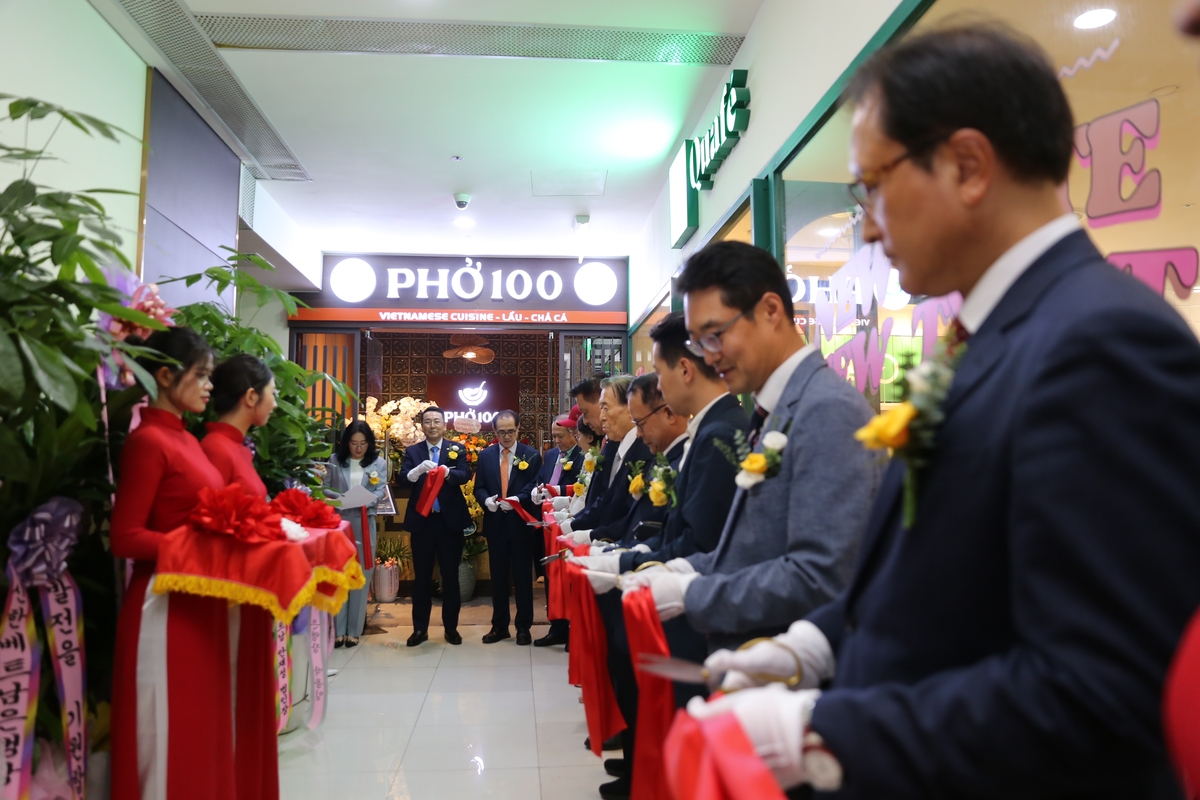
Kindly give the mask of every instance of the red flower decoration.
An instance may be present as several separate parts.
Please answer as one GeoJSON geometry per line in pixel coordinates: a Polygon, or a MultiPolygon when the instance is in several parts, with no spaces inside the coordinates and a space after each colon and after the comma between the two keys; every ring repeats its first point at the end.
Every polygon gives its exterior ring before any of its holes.
{"type": "Polygon", "coordinates": [[[249,494],[236,482],[218,491],[206,487],[200,490],[200,499],[189,520],[193,529],[216,535],[230,535],[243,541],[259,543],[287,539],[280,526],[280,516],[262,499],[249,494]]]}
{"type": "Polygon", "coordinates": [[[341,526],[341,518],[335,510],[325,502],[315,499],[298,489],[288,489],[277,494],[271,503],[271,509],[280,515],[308,528],[335,529],[341,526]]]}

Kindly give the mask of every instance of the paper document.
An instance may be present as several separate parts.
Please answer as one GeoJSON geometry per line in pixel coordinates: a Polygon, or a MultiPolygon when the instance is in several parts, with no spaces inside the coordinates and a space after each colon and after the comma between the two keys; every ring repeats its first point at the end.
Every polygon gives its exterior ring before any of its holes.
{"type": "Polygon", "coordinates": [[[341,497],[340,509],[349,509],[358,508],[370,504],[378,499],[375,494],[361,485],[352,488],[341,497]]]}

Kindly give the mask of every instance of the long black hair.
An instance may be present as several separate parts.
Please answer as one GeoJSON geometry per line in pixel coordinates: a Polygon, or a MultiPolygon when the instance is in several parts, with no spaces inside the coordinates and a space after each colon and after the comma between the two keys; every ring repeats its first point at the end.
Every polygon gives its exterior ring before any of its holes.
{"type": "Polygon", "coordinates": [[[590,446],[595,444],[599,439],[599,435],[580,418],[577,422],[577,429],[582,436],[590,437],[591,443],[586,447],[581,443],[579,443],[581,450],[587,450],[590,446]]]}
{"type": "Polygon", "coordinates": [[[213,350],[206,340],[193,329],[185,327],[170,327],[164,330],[154,331],[145,339],[135,334],[127,337],[126,343],[156,351],[164,358],[159,358],[149,354],[138,357],[135,362],[152,375],[164,366],[169,367],[174,374],[175,382],[189,370],[213,356],[213,350]]]}
{"type": "Polygon", "coordinates": [[[249,390],[253,389],[261,395],[274,376],[272,372],[261,359],[245,353],[235,355],[225,360],[216,367],[211,377],[213,388],[210,401],[217,415],[223,415],[233,410],[249,390]]]}
{"type": "Polygon", "coordinates": [[[361,433],[365,436],[367,443],[367,450],[360,463],[363,467],[367,467],[377,459],[378,455],[374,433],[366,422],[362,420],[357,420],[348,424],[341,435],[336,452],[336,457],[339,464],[344,467],[350,466],[350,439],[356,434],[361,433]]]}

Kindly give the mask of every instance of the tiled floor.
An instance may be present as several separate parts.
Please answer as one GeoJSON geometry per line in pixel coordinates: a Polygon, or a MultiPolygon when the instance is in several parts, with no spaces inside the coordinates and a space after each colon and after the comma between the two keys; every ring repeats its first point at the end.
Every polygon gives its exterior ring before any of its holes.
{"type": "MultiPolygon", "coordinates": [[[[279,740],[282,800],[453,800],[471,798],[502,800],[591,800],[598,797],[597,787],[608,780],[599,760],[582,746],[587,732],[579,692],[566,682],[567,656],[561,647],[544,648],[518,647],[510,640],[483,646],[484,626],[463,626],[461,647],[446,646],[440,628],[430,628],[431,640],[414,649],[404,646],[412,628],[392,627],[382,634],[364,637],[357,648],[335,650],[330,667],[339,671],[330,681],[327,718],[317,731],[288,733],[279,740]]],[[[534,638],[544,634],[546,628],[533,628],[534,638]]]]}

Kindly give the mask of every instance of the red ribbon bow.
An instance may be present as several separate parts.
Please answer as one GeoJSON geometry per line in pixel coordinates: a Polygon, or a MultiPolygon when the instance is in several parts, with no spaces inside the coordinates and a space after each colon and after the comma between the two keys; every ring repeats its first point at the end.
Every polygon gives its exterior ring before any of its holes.
{"type": "Polygon", "coordinates": [[[340,528],[342,518],[330,505],[314,498],[299,489],[288,489],[277,494],[269,506],[275,512],[307,528],[332,529],[340,528]]]}
{"type": "Polygon", "coordinates": [[[232,536],[242,541],[255,543],[282,540],[287,538],[280,525],[281,517],[263,499],[250,494],[237,482],[219,490],[206,487],[200,490],[198,503],[188,520],[192,528],[206,533],[232,536]]]}

